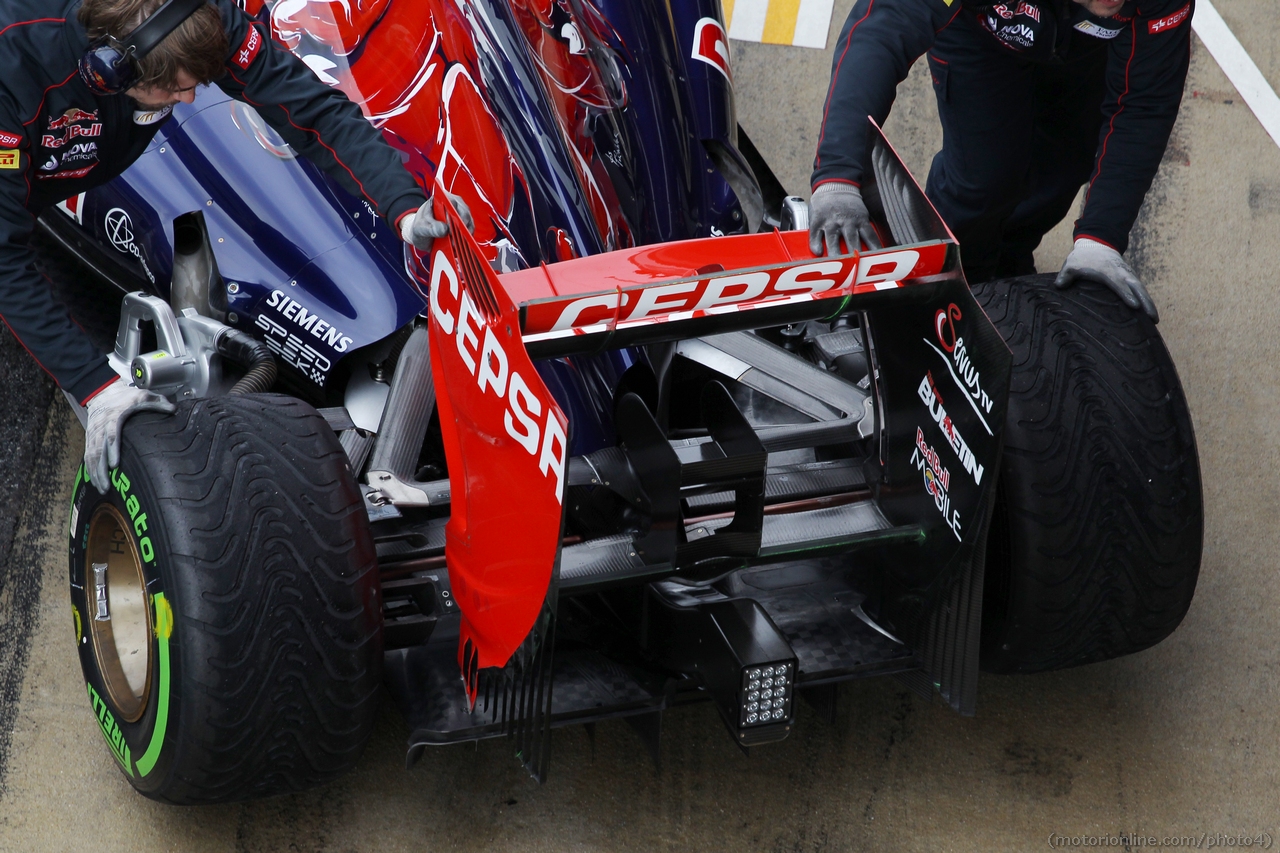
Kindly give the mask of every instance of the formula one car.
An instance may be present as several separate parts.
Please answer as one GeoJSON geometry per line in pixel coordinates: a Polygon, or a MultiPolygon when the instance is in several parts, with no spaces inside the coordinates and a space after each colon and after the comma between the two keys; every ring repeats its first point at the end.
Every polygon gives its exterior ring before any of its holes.
{"type": "Polygon", "coordinates": [[[871,152],[875,180],[864,189],[884,247],[819,258],[808,251],[804,201],[787,196],[734,119],[728,40],[714,0],[248,0],[249,13],[324,79],[358,99],[452,226],[427,254],[407,249],[369,207],[295,155],[288,134],[212,88],[179,109],[135,167],[113,183],[45,214],[40,238],[125,291],[112,359],[121,374],[178,402],[178,414],[133,416],[106,496],[77,474],[69,526],[71,600],[89,701],[112,753],[136,790],[168,803],[222,802],[306,789],[350,769],[370,735],[383,683],[408,722],[410,763],[431,746],[507,736],[532,774],[546,776],[553,728],[623,718],[656,750],[664,714],[685,702],[709,700],[743,749],[784,739],[796,723],[798,700],[832,703],[839,682],[889,674],[972,715],[979,671],[1034,672],[1104,660],[1152,646],[1178,626],[1194,592],[1202,544],[1201,488],[1192,426],[1177,374],[1154,326],[1098,285],[1056,291],[1038,277],[967,286],[954,239],[882,135],[871,152]],[[470,234],[446,198],[464,198],[476,221],[470,234]]]}

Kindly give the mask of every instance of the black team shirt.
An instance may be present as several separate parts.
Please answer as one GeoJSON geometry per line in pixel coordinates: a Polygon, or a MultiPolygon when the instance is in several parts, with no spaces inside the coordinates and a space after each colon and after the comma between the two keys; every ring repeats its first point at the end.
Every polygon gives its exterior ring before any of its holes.
{"type": "Polygon", "coordinates": [[[1059,62],[1092,50],[1107,50],[1106,94],[1102,107],[1104,118],[1083,216],[1076,222],[1075,237],[1088,236],[1123,252],[1128,246],[1128,235],[1160,163],[1180,106],[1189,60],[1193,0],[1128,0],[1114,17],[1096,17],[1071,0],[1027,0],[996,4],[961,0],[857,0],[838,40],[811,186],[834,180],[860,184],[870,143],[869,116],[882,125],[894,100],[896,87],[905,78],[912,64],[932,46],[938,33],[960,15],[968,16],[996,43],[1031,62],[1059,62]]]}
{"type": "MultiPolygon", "coordinates": [[[[62,388],[83,403],[116,378],[106,359],[68,315],[35,268],[28,241],[40,210],[113,179],[138,158],[169,114],[135,115],[139,108],[127,95],[97,96],[79,79],[78,62],[90,43],[76,16],[81,0],[5,0],[0,16],[0,318],[62,388]]],[[[230,46],[223,76],[215,82],[227,95],[253,105],[287,142],[392,222],[424,203],[425,196],[398,157],[345,94],[320,82],[304,63],[271,41],[264,27],[244,14],[231,0],[211,0],[221,13],[230,46]]]]}

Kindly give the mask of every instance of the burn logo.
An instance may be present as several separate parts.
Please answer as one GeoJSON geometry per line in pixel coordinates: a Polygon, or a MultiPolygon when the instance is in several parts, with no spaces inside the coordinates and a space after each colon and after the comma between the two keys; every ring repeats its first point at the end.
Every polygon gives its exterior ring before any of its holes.
{"type": "Polygon", "coordinates": [[[984,466],[978,462],[975,456],[948,415],[931,373],[927,371],[918,389],[918,394],[934,421],[942,431],[944,437],[952,448],[965,470],[973,477],[975,484],[980,485],[984,470],[984,466]]]}

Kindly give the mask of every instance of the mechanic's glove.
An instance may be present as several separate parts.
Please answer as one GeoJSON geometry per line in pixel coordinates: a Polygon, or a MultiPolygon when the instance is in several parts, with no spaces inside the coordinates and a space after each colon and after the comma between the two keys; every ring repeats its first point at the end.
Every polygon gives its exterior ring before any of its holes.
{"type": "Polygon", "coordinates": [[[1155,324],[1159,321],[1158,311],[1146,289],[1119,252],[1104,244],[1085,237],[1075,239],[1074,245],[1054,283],[1057,288],[1065,288],[1078,279],[1093,280],[1104,284],[1114,292],[1132,309],[1141,308],[1155,324]]]}
{"type": "MultiPolygon", "coordinates": [[[[445,236],[448,229],[447,223],[436,219],[432,213],[430,199],[417,210],[403,217],[400,223],[402,239],[421,251],[429,251],[433,240],[445,236]]],[[[449,199],[469,231],[474,232],[474,223],[469,209],[461,197],[449,193],[449,199]]]]}
{"type": "Polygon", "coordinates": [[[809,208],[809,241],[811,252],[815,255],[822,254],[825,240],[827,255],[841,254],[840,237],[844,238],[849,253],[861,248],[859,237],[875,250],[883,247],[871,224],[868,210],[862,198],[859,188],[851,184],[839,182],[828,182],[820,185],[812,193],[809,208]]]}
{"type": "Polygon", "coordinates": [[[103,495],[109,490],[109,471],[119,466],[121,433],[124,422],[132,414],[142,411],[156,411],[168,414],[175,412],[175,406],[159,394],[132,386],[119,379],[95,395],[87,404],[88,420],[86,431],[84,462],[92,483],[103,495]]]}

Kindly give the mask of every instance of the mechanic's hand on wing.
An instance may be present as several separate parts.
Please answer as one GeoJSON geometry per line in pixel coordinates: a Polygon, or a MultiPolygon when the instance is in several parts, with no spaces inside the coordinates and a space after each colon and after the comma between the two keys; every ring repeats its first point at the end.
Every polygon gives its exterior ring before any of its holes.
{"type": "Polygon", "coordinates": [[[132,414],[142,411],[157,411],[171,415],[176,407],[160,394],[128,385],[123,380],[117,380],[95,395],[87,404],[88,419],[86,434],[84,461],[92,483],[104,495],[109,489],[109,471],[119,466],[121,433],[124,422],[132,414]]]}
{"type": "Polygon", "coordinates": [[[1141,308],[1154,323],[1159,321],[1158,311],[1146,289],[1119,252],[1097,241],[1082,237],[1075,240],[1074,245],[1055,281],[1055,287],[1063,288],[1082,278],[1103,283],[1114,292],[1132,309],[1141,308]]]}
{"type": "Polygon", "coordinates": [[[823,255],[824,241],[827,255],[849,253],[861,248],[859,237],[875,250],[883,247],[871,223],[869,214],[858,187],[852,184],[833,181],[821,184],[812,193],[809,208],[809,245],[814,255],[823,255]],[[839,240],[842,236],[848,248],[842,251],[839,240]]]}
{"type": "MultiPolygon", "coordinates": [[[[429,200],[416,211],[401,218],[401,235],[403,240],[421,251],[427,251],[431,248],[432,240],[445,236],[448,229],[447,223],[436,219],[432,214],[431,201],[429,200]]],[[[448,198],[469,231],[474,232],[474,222],[468,207],[460,196],[449,194],[448,198]]]]}

